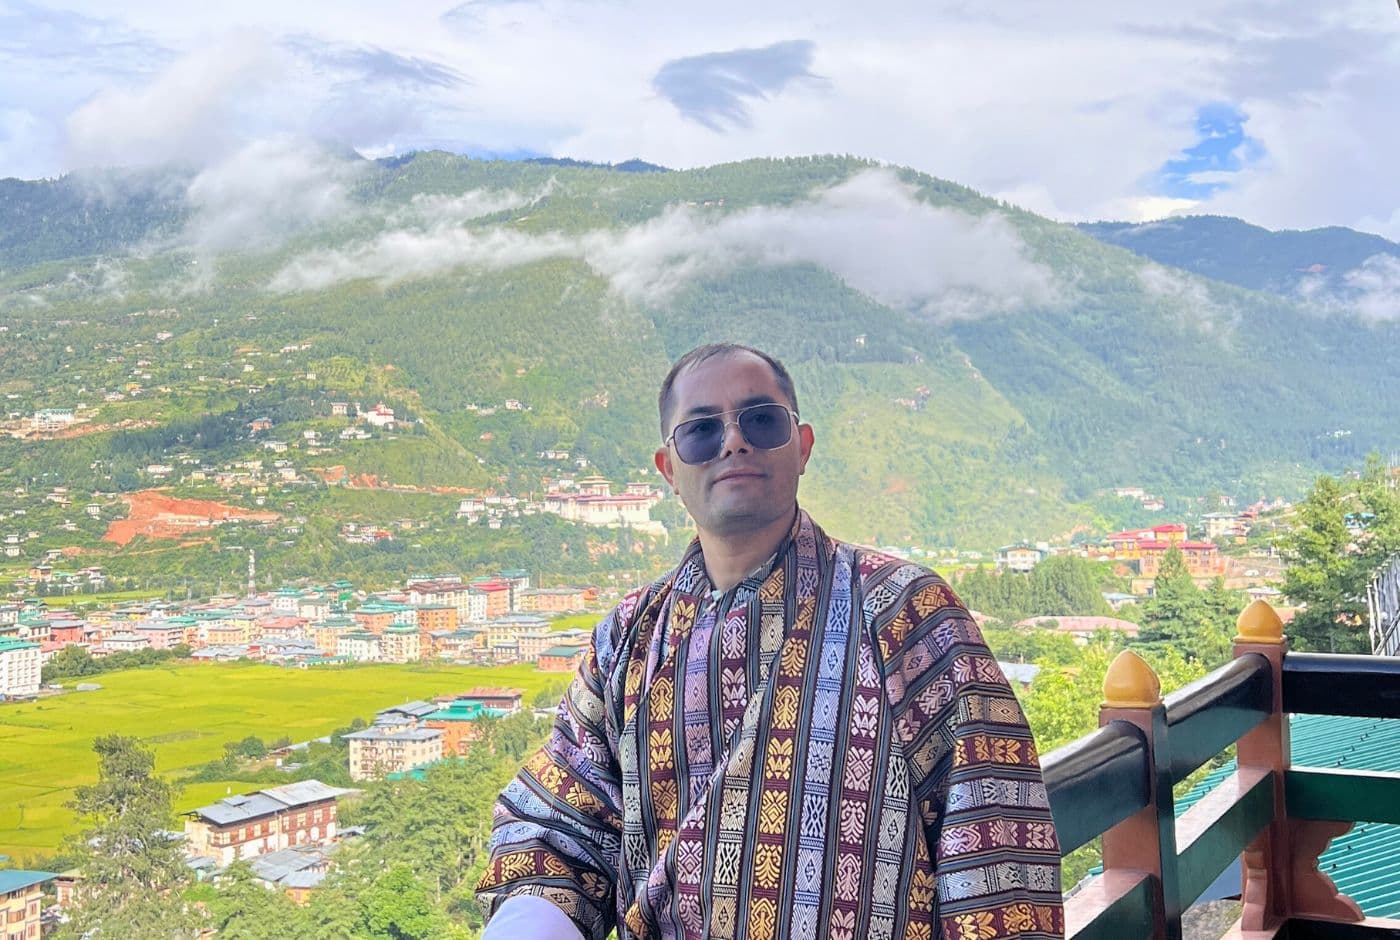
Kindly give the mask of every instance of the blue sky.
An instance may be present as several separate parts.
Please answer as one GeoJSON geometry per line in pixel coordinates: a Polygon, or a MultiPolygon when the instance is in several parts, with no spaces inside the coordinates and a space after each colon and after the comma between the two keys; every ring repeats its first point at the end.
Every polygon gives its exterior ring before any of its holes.
{"type": "Polygon", "coordinates": [[[678,168],[763,156],[837,152],[909,165],[1059,219],[1144,219],[1184,212],[1231,213],[1274,228],[1342,224],[1400,238],[1400,178],[1392,171],[1400,146],[1400,18],[1393,4],[1370,0],[1301,4],[1270,0],[1186,0],[1166,6],[1093,1],[1021,4],[792,2],[593,0],[424,0],[410,4],[252,0],[214,10],[174,0],[0,0],[0,176],[41,177],[84,167],[181,162],[215,167],[268,140],[336,143],[375,157],[431,146],[478,154],[546,154],[612,162],[638,157],[678,168]]]}
{"type": "Polygon", "coordinates": [[[1215,103],[1198,109],[1195,125],[1198,140],[1179,155],[1165,162],[1160,171],[1160,191],[1168,197],[1192,200],[1205,200],[1235,184],[1240,173],[1258,163],[1266,155],[1262,143],[1247,134],[1248,116],[1237,107],[1226,103],[1215,103]]]}

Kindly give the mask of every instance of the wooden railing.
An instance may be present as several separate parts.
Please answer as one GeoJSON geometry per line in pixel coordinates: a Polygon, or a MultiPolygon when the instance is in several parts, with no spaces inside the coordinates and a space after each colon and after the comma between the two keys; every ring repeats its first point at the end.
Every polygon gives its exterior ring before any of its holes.
{"type": "Polygon", "coordinates": [[[1140,657],[1128,650],[1118,656],[1106,676],[1099,730],[1046,756],[1043,769],[1064,853],[1102,836],[1103,871],[1066,902],[1067,935],[1074,940],[1174,940],[1181,937],[1181,914],[1230,866],[1241,858],[1243,914],[1230,935],[1243,938],[1400,937],[1400,922],[1369,918],[1318,869],[1317,859],[1330,841],[1359,821],[1400,823],[1400,774],[1291,769],[1287,713],[1400,717],[1400,658],[1290,653],[1277,612],[1260,600],[1241,613],[1233,661],[1163,699],[1157,677],[1140,657]],[[1171,788],[1232,744],[1237,744],[1237,771],[1177,819],[1171,788]]]}

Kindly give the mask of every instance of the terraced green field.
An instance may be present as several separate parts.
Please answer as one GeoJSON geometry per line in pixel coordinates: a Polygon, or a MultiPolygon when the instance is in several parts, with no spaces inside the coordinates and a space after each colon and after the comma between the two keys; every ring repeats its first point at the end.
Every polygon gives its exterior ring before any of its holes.
{"type": "MultiPolygon", "coordinates": [[[[114,733],[139,737],[155,750],[158,771],[174,777],[222,755],[224,743],[254,734],[268,741],[286,736],[297,742],[323,735],[359,717],[369,719],[375,711],[406,701],[462,691],[478,684],[524,688],[527,702],[546,684],[559,682],[559,674],[540,673],[531,666],[481,667],[370,665],[344,668],[301,670],[251,664],[182,664],[108,673],[83,680],[65,680],[70,689],[80,681],[97,682],[102,690],[79,693],[72,691],[33,703],[0,705],[0,852],[22,866],[27,858],[56,849],[65,835],[79,828],[65,804],[76,786],[96,781],[96,759],[90,744],[98,736],[114,733]]],[[[177,798],[176,811],[197,807],[231,792],[257,788],[255,784],[214,782],[190,787],[177,798]]]]}

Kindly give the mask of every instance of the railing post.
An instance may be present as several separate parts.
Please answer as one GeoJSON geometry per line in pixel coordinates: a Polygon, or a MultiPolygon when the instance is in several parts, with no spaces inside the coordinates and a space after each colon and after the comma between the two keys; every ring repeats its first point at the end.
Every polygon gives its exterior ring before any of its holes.
{"type": "Polygon", "coordinates": [[[1307,917],[1352,922],[1364,919],[1356,903],[1339,892],[1332,880],[1318,870],[1317,858],[1332,839],[1350,829],[1352,824],[1288,819],[1284,775],[1292,762],[1288,719],[1283,710],[1282,671],[1288,645],[1278,613],[1265,601],[1255,600],[1239,615],[1234,646],[1235,656],[1258,652],[1271,663],[1273,693],[1271,715],[1237,742],[1238,767],[1267,770],[1272,773],[1274,789],[1274,820],[1246,849],[1242,857],[1242,914],[1239,927],[1247,931],[1274,931],[1290,917],[1307,917]]]}
{"type": "Polygon", "coordinates": [[[1181,915],[1176,863],[1175,824],[1165,709],[1162,703],[1159,679],[1148,664],[1134,652],[1125,649],[1112,663],[1104,679],[1104,701],[1100,709],[1100,727],[1116,719],[1128,722],[1143,730],[1148,748],[1148,766],[1151,803],[1102,834],[1103,863],[1105,872],[1125,871],[1147,873],[1155,878],[1153,940],[1178,940],[1181,936],[1181,915]]]}

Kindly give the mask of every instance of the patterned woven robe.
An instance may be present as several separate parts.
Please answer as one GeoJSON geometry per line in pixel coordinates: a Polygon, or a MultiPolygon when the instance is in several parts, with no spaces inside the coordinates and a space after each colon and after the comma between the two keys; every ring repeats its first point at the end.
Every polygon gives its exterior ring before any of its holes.
{"type": "Polygon", "coordinates": [[[590,649],[560,708],[552,737],[505,790],[496,805],[490,860],[477,894],[489,911],[512,894],[537,894],[557,904],[591,940],[602,940],[615,926],[619,937],[722,938],[1051,938],[1063,935],[1058,846],[1032,738],[1010,688],[965,609],[940,577],[919,566],[834,541],[801,512],[767,576],[754,576],[716,600],[696,541],[673,573],[628,597],[596,627],[590,649]]]}

